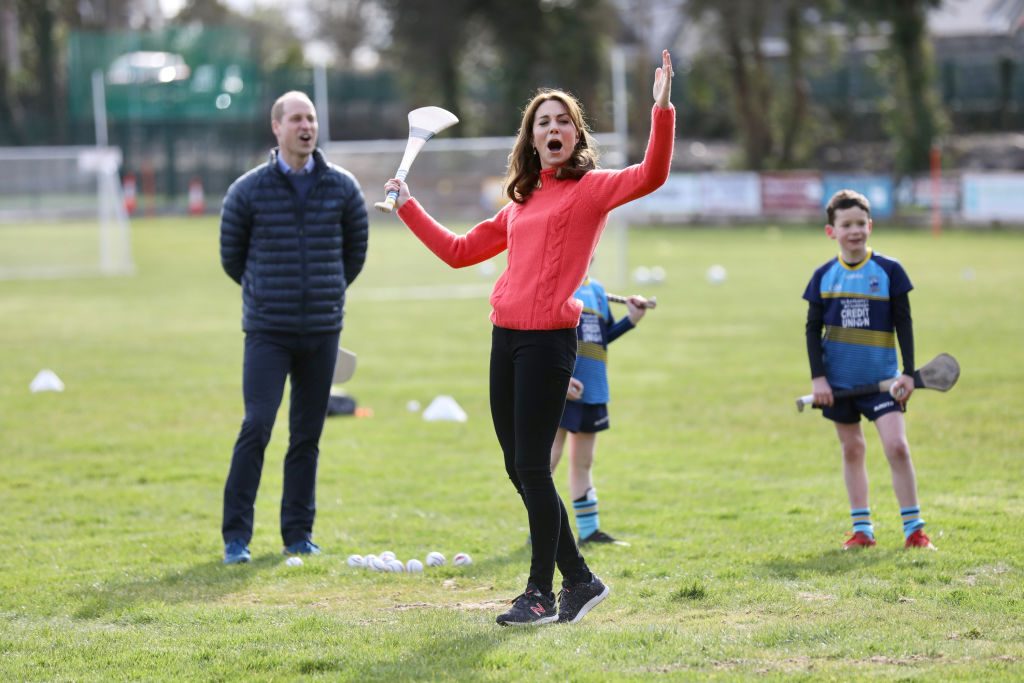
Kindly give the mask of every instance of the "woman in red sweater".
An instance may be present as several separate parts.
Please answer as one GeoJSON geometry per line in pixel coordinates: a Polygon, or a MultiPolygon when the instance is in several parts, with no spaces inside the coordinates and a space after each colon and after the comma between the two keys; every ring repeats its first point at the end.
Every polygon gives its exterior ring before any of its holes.
{"type": "Polygon", "coordinates": [[[658,189],[669,175],[674,139],[675,112],[670,100],[672,65],[667,49],[654,75],[651,135],[643,162],[622,170],[596,170],[597,153],[578,101],[561,90],[541,90],[527,106],[509,162],[505,190],[511,201],[492,218],[475,226],[466,235],[456,235],[433,219],[411,195],[405,181],[389,179],[384,190],[398,192],[398,216],[430,250],[452,267],[469,267],[507,250],[507,267],[491,293],[493,331],[490,364],[490,400],[493,423],[504,457],[506,472],[526,505],[532,542],[532,558],[527,588],[496,621],[503,625],[536,625],[556,621],[574,623],[608,595],[610,589],[590,570],[577,547],[566,510],[555,489],[550,470],[550,451],[564,406],[566,393],[575,363],[578,326],[582,305],[573,295],[585,276],[610,210],[658,189]],[[556,611],[552,588],[555,565],[564,577],[556,611]]]}

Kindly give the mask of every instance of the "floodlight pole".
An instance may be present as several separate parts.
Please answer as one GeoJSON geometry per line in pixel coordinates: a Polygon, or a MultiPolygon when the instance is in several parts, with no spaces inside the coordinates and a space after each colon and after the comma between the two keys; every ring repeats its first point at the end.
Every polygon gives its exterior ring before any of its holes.
{"type": "Polygon", "coordinates": [[[613,104],[613,121],[614,131],[618,139],[619,150],[622,157],[619,163],[619,167],[624,167],[628,160],[628,107],[626,77],[626,48],[621,45],[614,45],[611,51],[612,88],[613,104]]]}
{"type": "Polygon", "coordinates": [[[92,72],[91,82],[92,84],[92,98],[96,144],[97,147],[106,147],[108,144],[108,133],[107,116],[104,81],[104,75],[102,69],[97,69],[92,72]]]}
{"type": "Polygon", "coordinates": [[[314,102],[316,109],[319,126],[318,143],[321,147],[330,141],[329,114],[329,106],[328,89],[325,65],[321,62],[316,64],[313,69],[314,81],[314,102]]]}

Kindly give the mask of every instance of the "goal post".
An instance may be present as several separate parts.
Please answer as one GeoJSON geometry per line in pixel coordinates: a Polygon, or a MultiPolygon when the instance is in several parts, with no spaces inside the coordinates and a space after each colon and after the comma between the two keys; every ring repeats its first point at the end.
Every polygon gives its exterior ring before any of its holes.
{"type": "Polygon", "coordinates": [[[5,171],[0,176],[0,279],[31,279],[130,274],[134,272],[128,215],[125,209],[120,179],[121,150],[113,147],[20,147],[0,148],[0,163],[5,171]]]}
{"type": "MultiPolygon", "coordinates": [[[[502,190],[509,152],[515,143],[515,137],[438,138],[432,140],[420,151],[407,179],[417,199],[440,221],[458,233],[493,215],[508,201],[502,190]]],[[[348,170],[359,180],[368,204],[383,198],[383,185],[395,172],[407,142],[403,140],[333,141],[322,145],[328,160],[348,170]]],[[[611,214],[596,253],[591,273],[609,287],[620,288],[626,284],[628,247],[626,214],[619,209],[611,214]]],[[[626,149],[621,136],[614,133],[595,134],[602,168],[623,168],[626,149]]],[[[394,218],[371,211],[371,220],[394,222],[394,218]]]]}

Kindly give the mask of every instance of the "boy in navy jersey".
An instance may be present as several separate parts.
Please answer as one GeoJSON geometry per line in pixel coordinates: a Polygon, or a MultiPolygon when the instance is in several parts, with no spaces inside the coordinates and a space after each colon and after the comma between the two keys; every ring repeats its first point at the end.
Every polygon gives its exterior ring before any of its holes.
{"type": "Polygon", "coordinates": [[[838,242],[840,253],[816,270],[802,297],[809,302],[806,330],[806,342],[811,371],[814,403],[823,408],[824,417],[833,421],[842,448],[844,476],[854,527],[843,549],[875,546],[876,542],[869,508],[865,442],[859,421],[862,415],[875,424],[891,471],[892,481],[902,517],[906,548],[934,548],[925,532],[917,497],[916,477],[906,436],[903,410],[914,389],[914,352],[912,322],[908,295],[913,286],[900,263],[873,251],[866,243],[873,229],[868,198],[851,190],[840,190],[828,201],[826,235],[838,242]],[[854,398],[834,399],[833,390],[874,383],[897,376],[896,341],[898,337],[903,368],[890,393],[878,393],[854,398]]]}
{"type": "Polygon", "coordinates": [[[561,458],[565,444],[569,444],[569,480],[580,545],[599,543],[627,544],[616,540],[599,528],[598,501],[592,478],[592,469],[598,432],[609,428],[607,405],[609,398],[607,371],[607,345],[635,327],[646,312],[644,297],[632,296],[627,301],[628,315],[617,322],[611,314],[606,292],[600,283],[588,277],[573,296],[584,303],[578,330],[578,352],[562,418],[552,446],[551,471],[555,470],[561,458]]]}

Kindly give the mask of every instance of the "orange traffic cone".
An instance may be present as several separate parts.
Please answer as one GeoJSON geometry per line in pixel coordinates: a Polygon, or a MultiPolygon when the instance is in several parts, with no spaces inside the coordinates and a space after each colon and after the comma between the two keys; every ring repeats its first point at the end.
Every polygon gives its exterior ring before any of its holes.
{"type": "Polygon", "coordinates": [[[134,173],[126,173],[123,179],[123,187],[124,205],[125,209],[128,214],[134,214],[137,208],[137,185],[134,173]]]}
{"type": "Polygon", "coordinates": [[[188,209],[190,214],[194,216],[203,214],[205,209],[204,193],[201,178],[195,177],[189,182],[188,197],[188,209]]]}

